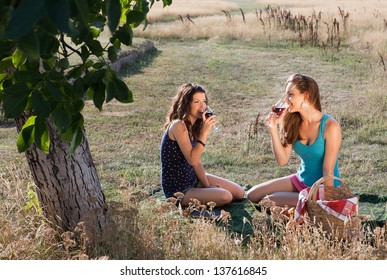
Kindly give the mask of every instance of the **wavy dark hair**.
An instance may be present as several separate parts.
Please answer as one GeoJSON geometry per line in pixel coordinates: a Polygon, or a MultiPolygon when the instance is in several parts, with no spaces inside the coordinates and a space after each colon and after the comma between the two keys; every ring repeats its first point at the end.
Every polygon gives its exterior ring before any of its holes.
{"type": "MultiPolygon", "coordinates": [[[[293,84],[300,92],[302,94],[306,94],[306,98],[318,111],[322,111],[321,106],[320,97],[320,93],[318,85],[316,81],[311,77],[307,75],[298,73],[290,76],[286,82],[285,87],[289,84],[293,84]]],[[[293,113],[288,113],[284,116],[283,123],[280,133],[281,137],[282,145],[286,147],[287,145],[292,144],[298,140],[302,140],[300,134],[300,130],[302,121],[301,116],[299,112],[295,112],[293,113]]]]}
{"type": "Polygon", "coordinates": [[[172,121],[177,120],[182,120],[185,124],[191,137],[196,141],[199,137],[202,126],[202,119],[198,118],[194,124],[191,124],[188,118],[188,114],[191,108],[190,105],[193,99],[193,95],[198,92],[201,92],[205,94],[208,103],[208,97],[206,91],[203,86],[190,83],[186,83],[181,86],[178,90],[175,96],[172,101],[172,104],[169,110],[165,119],[164,130],[169,126],[172,121]]]}

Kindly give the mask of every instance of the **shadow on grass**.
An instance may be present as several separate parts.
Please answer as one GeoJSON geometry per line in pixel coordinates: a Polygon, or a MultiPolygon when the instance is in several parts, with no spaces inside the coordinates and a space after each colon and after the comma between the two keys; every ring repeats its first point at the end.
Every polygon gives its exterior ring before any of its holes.
{"type": "MultiPolygon", "coordinates": [[[[190,216],[194,218],[208,218],[215,219],[217,225],[221,227],[225,227],[225,224],[220,220],[222,210],[230,213],[231,218],[228,222],[227,228],[230,233],[240,238],[242,237],[244,243],[249,241],[250,237],[254,235],[253,220],[252,222],[253,216],[256,211],[262,211],[259,206],[252,203],[245,197],[243,200],[235,201],[230,204],[220,207],[215,207],[206,217],[206,213],[199,211],[190,212],[190,216]]],[[[359,196],[360,204],[360,214],[364,214],[369,217],[362,223],[363,228],[371,230],[371,233],[377,227],[382,227],[386,224],[387,216],[387,208],[386,206],[387,198],[375,195],[366,194],[362,194],[359,196]]],[[[164,199],[163,196],[162,191],[159,190],[156,194],[157,199],[164,199]]],[[[271,227],[270,217],[270,213],[265,213],[267,218],[267,225],[271,227]]],[[[245,186],[245,190],[249,189],[249,186],[245,186]]]]}
{"type": "MultiPolygon", "coordinates": [[[[218,208],[219,211],[224,210],[230,213],[232,218],[229,224],[229,229],[230,231],[246,237],[253,234],[254,230],[252,226],[252,216],[255,211],[262,211],[256,206],[246,199],[241,200],[243,201],[237,201],[223,207],[218,208]]],[[[372,232],[377,227],[382,227],[386,224],[387,216],[387,205],[386,207],[387,197],[368,194],[362,194],[359,196],[360,206],[360,213],[368,216],[368,219],[362,222],[363,228],[369,228],[372,232]]],[[[268,218],[269,220],[269,213],[268,218]]]]}
{"type": "Polygon", "coordinates": [[[162,52],[157,49],[151,41],[146,41],[139,45],[133,47],[129,50],[122,52],[119,57],[117,61],[112,64],[112,68],[118,72],[123,76],[133,76],[142,73],[142,69],[151,65],[155,57],[156,57],[162,52]]]}
{"type": "Polygon", "coordinates": [[[13,120],[4,119],[0,119],[0,128],[8,128],[15,127],[16,125],[14,120],[12,119],[13,120]]]}

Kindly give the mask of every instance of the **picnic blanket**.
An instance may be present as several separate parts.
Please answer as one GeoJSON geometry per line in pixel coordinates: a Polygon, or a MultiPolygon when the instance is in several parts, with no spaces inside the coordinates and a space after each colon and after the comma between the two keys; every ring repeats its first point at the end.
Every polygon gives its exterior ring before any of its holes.
{"type": "MultiPolygon", "coordinates": [[[[323,185],[320,185],[318,190],[317,195],[316,201],[319,206],[328,213],[336,217],[345,222],[349,221],[353,214],[357,212],[358,201],[358,197],[352,197],[348,199],[334,200],[329,201],[319,198],[324,198],[324,190],[323,185]]],[[[294,217],[295,221],[302,221],[306,208],[306,203],[308,199],[309,193],[311,188],[306,188],[299,193],[299,197],[297,205],[295,210],[294,217]]]]}

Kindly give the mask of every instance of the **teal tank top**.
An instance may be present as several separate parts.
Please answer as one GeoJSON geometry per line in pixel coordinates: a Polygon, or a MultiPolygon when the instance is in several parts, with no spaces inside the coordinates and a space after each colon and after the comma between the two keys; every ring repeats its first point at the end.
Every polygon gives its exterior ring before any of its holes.
{"type": "MultiPolygon", "coordinates": [[[[327,114],[323,114],[322,118],[321,118],[318,137],[314,143],[310,145],[306,145],[297,140],[293,145],[293,150],[299,155],[301,162],[300,166],[298,170],[297,175],[301,182],[308,186],[312,186],[315,182],[323,176],[323,166],[325,151],[325,146],[324,131],[326,124],[326,122],[331,116],[327,114]]],[[[338,167],[338,159],[336,159],[334,170],[334,176],[341,178],[338,167]]],[[[335,180],[334,185],[339,187],[340,183],[339,180],[335,180]]]]}

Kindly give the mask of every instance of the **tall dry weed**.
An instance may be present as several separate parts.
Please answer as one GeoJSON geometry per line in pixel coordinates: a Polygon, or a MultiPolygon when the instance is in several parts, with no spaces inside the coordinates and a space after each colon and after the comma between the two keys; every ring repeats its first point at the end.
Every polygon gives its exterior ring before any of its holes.
{"type": "Polygon", "coordinates": [[[29,174],[18,166],[11,165],[0,173],[0,259],[62,259],[65,255],[57,233],[51,226],[48,220],[45,219],[34,191],[34,186],[30,183],[32,180],[29,174]]]}

